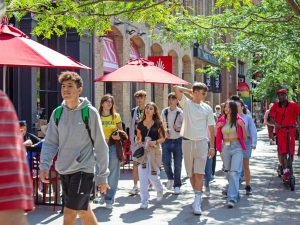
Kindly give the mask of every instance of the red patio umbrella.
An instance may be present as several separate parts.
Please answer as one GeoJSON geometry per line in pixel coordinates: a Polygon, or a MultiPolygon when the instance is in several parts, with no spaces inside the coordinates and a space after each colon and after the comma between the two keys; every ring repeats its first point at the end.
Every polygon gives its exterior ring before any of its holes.
{"type": "Polygon", "coordinates": [[[18,29],[12,26],[8,25],[8,20],[5,15],[2,19],[0,27],[0,66],[3,66],[3,88],[5,93],[6,66],[15,67],[35,67],[50,68],[73,69],[92,69],[73,59],[51,49],[39,43],[32,40],[24,33],[18,29]]]}
{"type": "Polygon", "coordinates": [[[95,79],[95,82],[141,82],[145,83],[168,84],[182,84],[189,85],[190,83],[164,70],[154,65],[154,63],[145,59],[142,58],[138,59],[131,60],[124,66],[120,68],[115,71],[108,74],[95,79]]]}

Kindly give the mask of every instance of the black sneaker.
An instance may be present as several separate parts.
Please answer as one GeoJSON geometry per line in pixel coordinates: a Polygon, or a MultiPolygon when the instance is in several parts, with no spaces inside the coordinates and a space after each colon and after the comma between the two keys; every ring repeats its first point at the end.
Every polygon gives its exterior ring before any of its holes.
{"type": "Polygon", "coordinates": [[[250,185],[248,185],[245,187],[246,193],[246,195],[252,195],[252,189],[250,185]]]}
{"type": "Polygon", "coordinates": [[[226,187],[222,189],[222,195],[227,196],[227,188],[226,187]]]}
{"type": "Polygon", "coordinates": [[[146,163],[143,163],[142,165],[142,169],[143,167],[145,170],[146,166],[146,163]]]}

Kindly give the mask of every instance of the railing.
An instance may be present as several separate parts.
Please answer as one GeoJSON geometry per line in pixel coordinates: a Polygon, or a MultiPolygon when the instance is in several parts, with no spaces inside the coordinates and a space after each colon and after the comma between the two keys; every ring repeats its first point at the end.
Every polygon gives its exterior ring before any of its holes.
{"type": "Polygon", "coordinates": [[[55,162],[56,158],[54,159],[49,172],[49,184],[43,183],[40,181],[39,176],[40,168],[39,170],[40,161],[40,157],[41,147],[28,147],[26,148],[27,152],[27,158],[29,165],[31,176],[33,182],[34,194],[34,200],[36,205],[52,205],[54,206],[53,210],[55,210],[55,206],[62,206],[62,199],[61,194],[62,194],[60,182],[60,177],[58,173],[56,172],[55,167],[55,162]]]}

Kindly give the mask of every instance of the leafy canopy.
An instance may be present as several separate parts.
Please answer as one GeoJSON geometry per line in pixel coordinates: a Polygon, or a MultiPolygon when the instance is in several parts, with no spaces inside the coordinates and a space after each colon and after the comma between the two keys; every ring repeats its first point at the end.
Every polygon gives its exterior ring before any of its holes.
{"type": "Polygon", "coordinates": [[[201,15],[195,16],[188,0],[125,0],[121,1],[103,0],[6,0],[7,12],[10,17],[14,11],[19,20],[28,13],[32,13],[38,21],[37,27],[33,30],[33,34],[40,35],[49,38],[53,35],[61,36],[68,29],[73,28],[77,30],[80,35],[96,33],[101,36],[111,29],[111,22],[113,17],[117,20],[142,23],[146,23],[150,30],[155,30],[153,37],[165,42],[176,42],[189,47],[196,42],[210,46],[212,52],[219,60],[219,67],[234,67],[233,59],[237,58],[249,63],[248,75],[251,79],[253,74],[263,74],[255,90],[255,95],[259,98],[271,97],[277,88],[283,86],[289,89],[292,94],[299,94],[300,54],[300,5],[299,0],[271,0],[253,1],[258,3],[252,4],[252,0],[217,0],[213,12],[222,11],[222,14],[217,14],[205,16],[201,15]]]}

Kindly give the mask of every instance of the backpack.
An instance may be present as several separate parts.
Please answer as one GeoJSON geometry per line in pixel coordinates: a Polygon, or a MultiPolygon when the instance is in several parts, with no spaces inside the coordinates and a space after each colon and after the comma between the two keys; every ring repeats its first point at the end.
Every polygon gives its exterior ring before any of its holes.
{"type": "MultiPolygon", "coordinates": [[[[91,105],[86,105],[85,107],[81,109],[81,111],[82,119],[84,123],[89,136],[91,140],[93,146],[94,146],[94,142],[91,135],[91,130],[89,126],[89,106],[91,105]]],[[[63,110],[63,106],[61,105],[55,109],[54,115],[54,119],[56,126],[58,126],[63,110]]]]}
{"type": "MultiPolygon", "coordinates": [[[[168,109],[167,107],[164,111],[164,114],[166,118],[166,120],[167,130],[169,128],[168,125],[168,109]]],[[[174,125],[175,125],[177,118],[180,113],[181,112],[177,110],[176,113],[176,115],[174,121],[174,125]]],[[[177,131],[175,130],[175,132],[179,132],[177,131]]]]}
{"type": "Polygon", "coordinates": [[[131,112],[131,118],[133,118],[135,110],[136,110],[136,107],[132,109],[131,112]]]}

